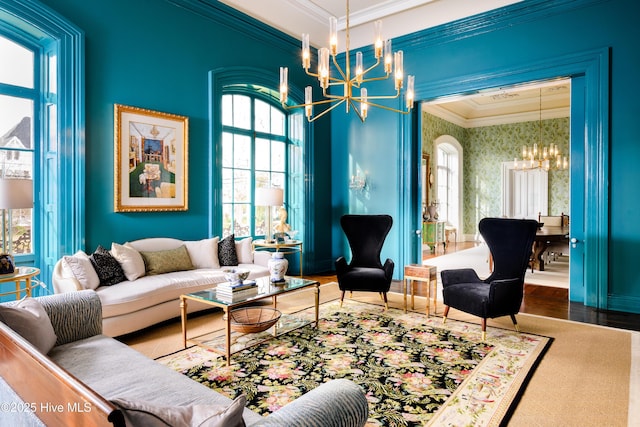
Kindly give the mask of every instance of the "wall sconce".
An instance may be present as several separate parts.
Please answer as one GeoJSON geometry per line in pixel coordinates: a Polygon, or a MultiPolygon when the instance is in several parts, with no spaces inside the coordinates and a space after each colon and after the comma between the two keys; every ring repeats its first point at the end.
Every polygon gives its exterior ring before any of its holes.
{"type": "Polygon", "coordinates": [[[350,180],[349,183],[349,189],[359,191],[363,191],[366,187],[366,177],[362,175],[352,175],[350,180]]]}

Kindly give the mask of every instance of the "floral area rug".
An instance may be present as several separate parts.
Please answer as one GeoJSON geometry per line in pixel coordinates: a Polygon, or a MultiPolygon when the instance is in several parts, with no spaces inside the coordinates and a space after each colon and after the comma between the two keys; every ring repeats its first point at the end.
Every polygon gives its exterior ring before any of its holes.
{"type": "MultiPolygon", "coordinates": [[[[249,408],[261,414],[271,413],[324,382],[336,378],[348,378],[363,387],[369,403],[369,426],[414,426],[423,425],[456,426],[468,425],[481,426],[501,425],[505,423],[528,379],[550,342],[551,338],[488,327],[486,341],[480,342],[480,325],[450,320],[444,326],[440,318],[394,309],[385,310],[380,306],[348,300],[341,309],[337,301],[321,305],[319,328],[308,325],[234,354],[230,367],[225,366],[224,358],[199,346],[162,357],[158,361],[231,398],[245,393],[249,408]]],[[[313,310],[304,310],[295,316],[310,319],[313,310]]]]}

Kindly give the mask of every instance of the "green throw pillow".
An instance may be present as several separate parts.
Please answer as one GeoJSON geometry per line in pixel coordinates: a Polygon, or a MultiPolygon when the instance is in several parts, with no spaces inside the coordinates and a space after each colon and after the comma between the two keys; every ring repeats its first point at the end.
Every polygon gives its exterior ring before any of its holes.
{"type": "Polygon", "coordinates": [[[189,270],[194,269],[185,244],[175,249],[158,251],[140,251],[145,264],[146,273],[149,275],[162,274],[177,271],[189,270]]]}

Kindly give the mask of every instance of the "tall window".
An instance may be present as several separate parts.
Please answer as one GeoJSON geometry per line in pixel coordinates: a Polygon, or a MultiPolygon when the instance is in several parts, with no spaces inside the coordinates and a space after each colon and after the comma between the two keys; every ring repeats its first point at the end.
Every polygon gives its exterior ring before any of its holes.
{"type": "Polygon", "coordinates": [[[437,187],[438,209],[439,219],[454,224],[458,224],[459,220],[459,163],[458,152],[455,147],[446,143],[437,145],[437,187]]]}
{"type": "MultiPolygon", "coordinates": [[[[38,69],[39,57],[34,51],[10,39],[0,36],[0,72],[0,178],[21,179],[34,179],[35,150],[37,135],[34,131],[34,120],[39,116],[39,103],[40,93],[38,85],[39,79],[35,78],[38,69]]],[[[11,240],[6,247],[0,248],[0,252],[12,252],[18,259],[33,253],[32,238],[33,234],[33,209],[13,209],[2,216],[2,242],[11,240]]]]}
{"type": "MultiPolygon", "coordinates": [[[[222,96],[222,219],[223,235],[235,234],[236,237],[265,235],[267,226],[267,207],[254,205],[255,189],[263,187],[277,187],[284,189],[285,203],[289,198],[292,170],[291,163],[299,156],[295,156],[298,146],[292,138],[296,133],[292,127],[294,122],[279,108],[279,104],[253,94],[241,93],[227,93],[222,96]]],[[[272,207],[272,218],[275,218],[276,207],[272,207]]],[[[293,220],[290,213],[289,223],[293,220]]]]}

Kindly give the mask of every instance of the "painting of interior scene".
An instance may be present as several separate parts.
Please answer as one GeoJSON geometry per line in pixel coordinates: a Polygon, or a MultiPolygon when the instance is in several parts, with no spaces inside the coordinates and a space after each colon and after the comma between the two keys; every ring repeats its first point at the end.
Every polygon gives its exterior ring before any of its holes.
{"type": "Polygon", "coordinates": [[[129,175],[129,191],[130,197],[158,198],[175,198],[176,137],[176,132],[174,128],[153,125],[131,121],[130,126],[129,175]]]}

